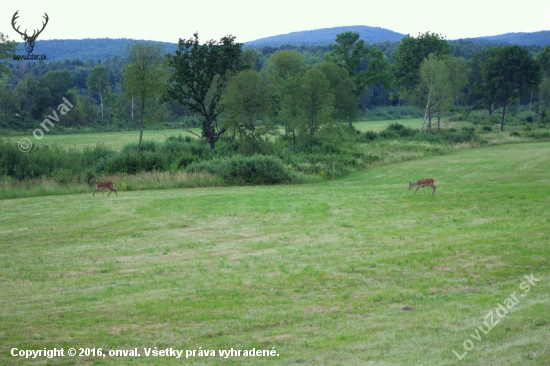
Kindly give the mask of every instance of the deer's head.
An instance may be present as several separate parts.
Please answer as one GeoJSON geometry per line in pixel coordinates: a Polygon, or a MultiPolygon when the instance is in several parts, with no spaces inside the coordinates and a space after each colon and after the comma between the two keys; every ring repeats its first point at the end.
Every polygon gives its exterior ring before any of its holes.
{"type": "Polygon", "coordinates": [[[47,24],[49,19],[48,15],[45,12],[45,22],[44,22],[41,30],[36,29],[30,37],[26,32],[28,31],[26,29],[23,33],[19,31],[19,25],[16,29],[16,19],[19,18],[18,11],[12,16],[12,26],[16,32],[20,34],[22,38],[25,42],[25,48],[28,54],[32,53],[34,48],[34,44],[39,34],[43,31],[47,24]]]}

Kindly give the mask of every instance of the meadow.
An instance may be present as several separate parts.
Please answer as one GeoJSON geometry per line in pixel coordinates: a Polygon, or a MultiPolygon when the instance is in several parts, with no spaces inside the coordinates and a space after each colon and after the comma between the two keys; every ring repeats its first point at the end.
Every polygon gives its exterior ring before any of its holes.
{"type": "MultiPolygon", "coordinates": [[[[10,136],[9,139],[15,142],[22,138],[28,138],[32,143],[38,147],[46,145],[50,146],[57,145],[64,148],[72,148],[81,149],[84,147],[92,147],[99,143],[116,150],[121,150],[125,145],[139,142],[139,130],[135,131],[106,132],[92,133],[64,134],[46,134],[39,140],[35,139],[31,134],[21,134],[10,136]]],[[[193,135],[186,132],[182,129],[166,129],[162,130],[144,130],[143,136],[143,140],[159,142],[166,140],[167,137],[181,135],[194,137],[193,135]]],[[[200,129],[192,129],[199,133],[200,129]]]]}
{"type": "MultiPolygon", "coordinates": [[[[70,134],[50,134],[46,133],[42,138],[38,140],[33,137],[31,133],[13,133],[8,136],[11,141],[16,142],[22,138],[29,138],[36,147],[57,145],[64,148],[72,148],[81,149],[84,147],[93,147],[99,142],[110,148],[117,150],[121,150],[125,145],[138,142],[139,138],[139,131],[122,131],[120,132],[80,133],[70,134]]],[[[422,118],[414,119],[391,120],[375,121],[368,121],[364,120],[354,124],[357,130],[364,132],[368,130],[378,132],[382,130],[392,123],[399,123],[407,127],[418,128],[422,125],[422,118]]],[[[148,141],[163,142],[168,136],[176,136],[180,135],[195,138],[196,136],[187,132],[182,129],[165,129],[161,130],[144,130],[143,140],[148,141]]],[[[200,128],[192,128],[193,132],[200,134],[200,128]]]]}
{"type": "Polygon", "coordinates": [[[412,119],[389,120],[372,121],[366,120],[360,121],[354,124],[355,128],[360,131],[363,132],[370,130],[370,131],[379,132],[386,128],[389,124],[394,123],[398,123],[403,125],[406,127],[415,128],[419,129],[422,125],[423,118],[410,118],[412,119]]]}
{"type": "Polygon", "coordinates": [[[550,353],[547,337],[550,331],[550,188],[549,142],[529,142],[450,151],[446,154],[380,166],[341,178],[311,184],[124,191],[116,198],[87,193],[0,200],[0,365],[175,365],[291,365],[548,365],[550,353]],[[9,354],[12,349],[102,348],[103,352],[138,348],[141,357],[66,357],[22,360],[9,354]],[[518,300],[487,334],[478,330],[512,293],[518,300]],[[407,182],[427,177],[436,178],[437,195],[409,192],[407,182]],[[276,350],[278,357],[220,357],[217,350],[276,350]],[[184,359],[145,356],[144,348],[184,350],[184,359]],[[215,350],[216,356],[185,358],[185,350],[215,350]],[[525,293],[526,274],[539,280],[525,293]]]}

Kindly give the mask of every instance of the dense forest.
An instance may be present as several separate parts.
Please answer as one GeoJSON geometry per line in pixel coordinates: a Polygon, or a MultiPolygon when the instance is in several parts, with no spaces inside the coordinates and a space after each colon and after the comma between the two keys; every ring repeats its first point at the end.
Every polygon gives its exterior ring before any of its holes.
{"type": "MultiPolygon", "coordinates": [[[[78,42],[86,42],[90,58],[83,59],[38,61],[9,61],[10,52],[5,49],[2,56],[7,59],[4,63],[0,88],[0,128],[7,130],[31,130],[65,96],[76,108],[60,122],[57,133],[69,130],[117,130],[137,128],[138,124],[134,97],[125,92],[124,69],[130,64],[128,54],[131,45],[137,42],[126,40],[68,40],[64,41],[44,41],[37,44],[41,52],[47,53],[49,59],[76,52],[78,42]],[[98,87],[100,76],[104,79],[98,87]],[[118,53],[111,57],[103,57],[114,53],[118,53]]],[[[446,56],[458,63],[454,66],[449,66],[453,72],[460,69],[460,74],[452,77],[460,79],[460,89],[455,91],[454,106],[478,108],[485,104],[482,93],[478,90],[484,85],[482,70],[486,59],[499,49],[509,46],[467,41],[446,41],[442,36],[426,33],[415,37],[407,36],[399,42],[385,42],[369,45],[355,32],[344,32],[337,36],[334,43],[327,45],[308,46],[284,45],[276,47],[268,46],[256,49],[239,46],[240,61],[245,67],[253,70],[268,81],[278,55],[287,54],[294,55],[305,71],[311,69],[323,72],[334,97],[335,111],[331,118],[340,119],[338,108],[341,83],[350,83],[356,106],[349,106],[358,116],[377,107],[408,104],[422,108],[420,99],[403,92],[403,85],[399,85],[400,70],[411,56],[414,60],[412,67],[417,74],[421,61],[430,54],[430,43],[446,45],[446,56]],[[347,69],[348,75],[336,76],[326,67],[331,63],[347,69]],[[426,42],[426,50],[405,49],[411,40],[422,47],[426,42]],[[345,52],[355,57],[353,66],[344,64],[351,62],[345,52]],[[421,52],[421,56],[405,55],[405,52],[421,52]],[[354,35],[349,40],[341,35],[354,35]],[[345,77],[350,80],[332,80],[345,77]]],[[[177,126],[199,127],[201,116],[184,103],[160,98],[147,119],[150,123],[162,123],[177,126]]],[[[534,88],[531,96],[537,103],[533,111],[538,111],[539,104],[544,105],[544,81],[539,88],[534,88]]],[[[177,51],[174,43],[148,42],[158,46],[161,53],[170,55],[177,51]]],[[[532,57],[547,54],[547,48],[533,46],[521,46],[532,57]]],[[[275,105],[271,120],[279,124],[282,119],[279,100],[275,105]]],[[[269,80],[270,88],[276,87],[278,82],[269,80]]],[[[414,79],[412,83],[419,84],[419,80],[414,79]]],[[[15,44],[8,42],[2,47],[15,44]]],[[[517,98],[527,98],[523,94],[517,98]]]]}

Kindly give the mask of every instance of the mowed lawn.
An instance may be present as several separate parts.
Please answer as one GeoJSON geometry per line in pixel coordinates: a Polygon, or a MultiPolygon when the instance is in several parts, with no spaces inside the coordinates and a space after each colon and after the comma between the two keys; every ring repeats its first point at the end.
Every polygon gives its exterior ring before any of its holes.
{"type": "Polygon", "coordinates": [[[546,142],[505,145],[456,151],[452,154],[385,166],[337,180],[316,184],[122,192],[118,198],[91,194],[39,197],[0,201],[0,365],[266,365],[549,365],[550,352],[550,144],[546,142]],[[27,360],[9,355],[13,347],[20,349],[69,348],[102,348],[103,352],[138,348],[141,357],[69,357],[27,360]],[[216,356],[176,359],[172,357],[146,357],[143,348],[216,351],[216,356]],[[494,328],[486,334],[478,330],[512,293],[519,300],[501,319],[494,315],[494,328]],[[279,357],[218,357],[218,350],[270,350],[274,347],[279,357]],[[426,188],[426,196],[407,190],[409,181],[429,177],[436,178],[437,194],[426,188]],[[539,281],[526,293],[519,287],[531,273],[539,281]],[[452,350],[464,358],[460,362],[452,350]]]}

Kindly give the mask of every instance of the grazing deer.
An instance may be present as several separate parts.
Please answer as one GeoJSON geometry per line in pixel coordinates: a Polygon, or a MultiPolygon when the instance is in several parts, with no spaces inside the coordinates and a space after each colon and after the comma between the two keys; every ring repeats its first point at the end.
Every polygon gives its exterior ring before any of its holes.
{"type": "Polygon", "coordinates": [[[423,190],[425,196],[425,186],[431,186],[433,190],[432,195],[435,195],[436,190],[436,186],[434,184],[435,180],[432,178],[427,178],[425,179],[421,179],[414,183],[409,182],[409,191],[412,187],[417,186],[417,188],[414,195],[415,195],[419,188],[422,186],[423,190]]]}
{"type": "Polygon", "coordinates": [[[118,195],[113,183],[111,182],[98,182],[92,177],[88,183],[92,183],[96,184],[97,189],[93,194],[94,198],[96,192],[101,190],[101,191],[104,197],[104,189],[109,188],[110,190],[108,196],[114,191],[117,197],[118,197],[118,195]]]}

